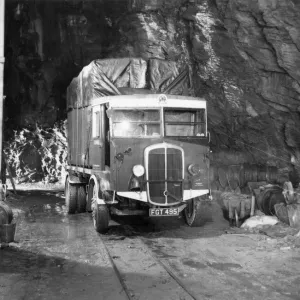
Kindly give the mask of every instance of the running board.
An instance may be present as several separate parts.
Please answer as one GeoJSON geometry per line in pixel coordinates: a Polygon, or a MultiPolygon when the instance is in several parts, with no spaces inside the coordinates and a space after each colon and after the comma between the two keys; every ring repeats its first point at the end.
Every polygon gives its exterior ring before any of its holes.
{"type": "Polygon", "coordinates": [[[111,200],[113,201],[105,201],[105,204],[110,205],[117,204],[120,202],[116,200],[111,200]]]}

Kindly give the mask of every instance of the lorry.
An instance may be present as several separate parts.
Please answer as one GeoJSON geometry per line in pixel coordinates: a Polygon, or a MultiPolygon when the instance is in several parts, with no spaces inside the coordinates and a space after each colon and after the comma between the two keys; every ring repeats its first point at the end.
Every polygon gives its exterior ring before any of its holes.
{"type": "Polygon", "coordinates": [[[102,233],[108,231],[110,216],[141,215],[152,217],[166,217],[183,215],[188,226],[200,226],[202,219],[203,202],[210,202],[209,175],[209,134],[207,130],[207,103],[205,99],[182,95],[187,93],[188,72],[178,73],[176,63],[157,59],[146,60],[139,58],[94,60],[73,79],[67,90],[67,105],[68,113],[67,122],[68,160],[66,168],[65,191],[66,208],[68,213],[91,211],[94,226],[97,232],[102,233]]]}

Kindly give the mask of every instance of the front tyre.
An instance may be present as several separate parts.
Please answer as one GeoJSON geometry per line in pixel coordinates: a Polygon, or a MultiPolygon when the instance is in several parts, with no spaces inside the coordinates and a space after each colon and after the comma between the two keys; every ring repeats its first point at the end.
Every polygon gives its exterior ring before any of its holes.
{"type": "Polygon", "coordinates": [[[76,212],[77,208],[77,187],[69,182],[69,176],[66,180],[65,187],[65,201],[67,212],[67,213],[72,214],[73,214],[76,212]]]}
{"type": "Polygon", "coordinates": [[[197,227],[202,225],[205,223],[205,219],[204,221],[201,214],[201,202],[200,198],[194,198],[188,201],[187,200],[187,205],[185,209],[184,210],[184,215],[186,223],[191,227],[197,227]]]}
{"type": "Polygon", "coordinates": [[[101,205],[94,204],[92,205],[93,209],[92,214],[94,226],[95,230],[99,233],[105,233],[108,231],[109,225],[109,212],[107,207],[105,204],[101,205]]]}

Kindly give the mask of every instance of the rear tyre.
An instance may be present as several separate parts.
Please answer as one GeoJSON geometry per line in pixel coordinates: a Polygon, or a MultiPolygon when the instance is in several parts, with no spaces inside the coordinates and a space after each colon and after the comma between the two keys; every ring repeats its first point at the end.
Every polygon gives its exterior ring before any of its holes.
{"type": "Polygon", "coordinates": [[[108,231],[109,225],[109,213],[108,209],[106,205],[101,205],[93,204],[93,210],[92,214],[94,226],[95,230],[99,233],[105,233],[108,231]]]}
{"type": "Polygon", "coordinates": [[[77,196],[77,212],[80,213],[85,212],[86,210],[86,197],[85,186],[81,186],[83,185],[79,186],[78,185],[77,196]]]}
{"type": "Polygon", "coordinates": [[[92,202],[94,190],[94,187],[95,185],[93,180],[92,180],[89,182],[88,191],[86,206],[86,211],[88,212],[92,212],[92,202]]]}
{"type": "Polygon", "coordinates": [[[201,211],[201,203],[200,198],[193,198],[187,202],[187,205],[185,209],[184,210],[184,215],[186,223],[191,227],[195,227],[203,225],[205,222],[206,221],[202,218],[201,211]]]}
{"type": "Polygon", "coordinates": [[[67,178],[65,186],[65,202],[67,210],[67,211],[69,214],[73,214],[76,212],[77,206],[77,187],[74,185],[70,184],[69,179],[70,178],[67,178]]]}

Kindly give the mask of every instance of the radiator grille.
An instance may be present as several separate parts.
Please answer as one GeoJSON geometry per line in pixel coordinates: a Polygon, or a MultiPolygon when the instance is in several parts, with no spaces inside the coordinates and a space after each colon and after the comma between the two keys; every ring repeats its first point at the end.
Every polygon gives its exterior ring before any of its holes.
{"type": "Polygon", "coordinates": [[[175,148],[156,148],[149,151],[148,156],[148,185],[149,191],[150,201],[157,204],[170,204],[180,202],[182,199],[183,194],[182,187],[182,180],[183,182],[182,173],[183,163],[182,154],[182,150],[175,148]]]}

